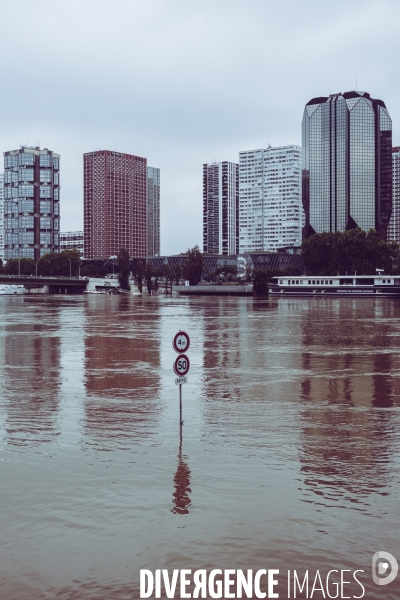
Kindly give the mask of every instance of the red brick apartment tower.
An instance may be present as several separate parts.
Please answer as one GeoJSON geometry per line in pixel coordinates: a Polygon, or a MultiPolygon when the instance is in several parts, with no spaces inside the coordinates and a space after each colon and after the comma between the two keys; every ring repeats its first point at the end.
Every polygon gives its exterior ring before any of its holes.
{"type": "Polygon", "coordinates": [[[105,150],[84,154],[84,235],[85,259],[106,259],[117,254],[121,247],[127,248],[131,257],[147,257],[147,213],[146,209],[147,195],[147,159],[127,154],[105,150]]]}

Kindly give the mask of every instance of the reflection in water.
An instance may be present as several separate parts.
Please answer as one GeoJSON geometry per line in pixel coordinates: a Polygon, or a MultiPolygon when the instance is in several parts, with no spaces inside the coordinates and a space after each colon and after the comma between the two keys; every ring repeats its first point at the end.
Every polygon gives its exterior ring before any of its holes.
{"type": "Polygon", "coordinates": [[[48,320],[46,324],[36,322],[34,309],[28,306],[22,323],[12,324],[4,326],[4,375],[2,385],[2,397],[6,407],[5,427],[8,443],[19,446],[36,445],[53,440],[59,433],[57,422],[59,406],[60,374],[60,346],[58,314],[58,308],[52,309],[48,312],[48,320]]]}
{"type": "Polygon", "coordinates": [[[119,297],[110,297],[111,306],[101,298],[96,298],[87,305],[87,324],[85,343],[85,386],[87,394],[85,405],[85,428],[97,445],[103,449],[125,448],[134,439],[144,439],[156,433],[161,409],[159,399],[160,377],[159,305],[154,305],[154,311],[142,307],[138,304],[134,313],[130,310],[129,298],[119,297]]]}
{"type": "Polygon", "coordinates": [[[178,457],[178,463],[177,470],[174,477],[175,490],[173,494],[173,502],[174,506],[171,510],[173,513],[182,515],[184,514],[188,514],[192,506],[189,495],[192,491],[190,487],[190,478],[191,472],[187,463],[187,457],[182,454],[182,425],[180,428],[180,441],[178,457]]]}
{"type": "MultiPolygon", "coordinates": [[[[390,319],[379,321],[378,317],[382,317],[382,307],[373,304],[351,303],[350,307],[344,303],[321,306],[318,302],[302,318],[302,365],[305,375],[300,384],[301,399],[306,402],[301,413],[301,445],[300,456],[306,489],[320,496],[320,500],[345,504],[349,501],[360,510],[369,510],[371,504],[369,497],[372,493],[386,494],[392,478],[390,466],[395,446],[394,412],[370,411],[371,406],[378,408],[389,408],[399,404],[399,389],[398,378],[392,376],[399,366],[396,354],[388,351],[392,344],[390,319]]],[[[386,305],[392,310],[393,305],[386,305]]]]}

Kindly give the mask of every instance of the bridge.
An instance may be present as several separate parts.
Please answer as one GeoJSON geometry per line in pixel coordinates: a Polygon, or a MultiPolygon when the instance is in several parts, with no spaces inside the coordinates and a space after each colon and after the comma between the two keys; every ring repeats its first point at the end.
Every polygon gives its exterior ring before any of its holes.
{"type": "Polygon", "coordinates": [[[0,285],[23,285],[28,291],[28,293],[33,290],[44,288],[42,293],[55,294],[83,294],[86,289],[88,282],[88,278],[68,277],[64,277],[17,275],[10,275],[0,274],[0,285]]]}

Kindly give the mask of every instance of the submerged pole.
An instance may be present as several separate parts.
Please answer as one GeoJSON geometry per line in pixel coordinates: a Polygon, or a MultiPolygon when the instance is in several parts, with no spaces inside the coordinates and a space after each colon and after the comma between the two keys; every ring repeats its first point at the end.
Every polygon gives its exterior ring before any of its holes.
{"type": "Polygon", "coordinates": [[[182,384],[179,384],[179,393],[180,411],[180,426],[181,428],[183,424],[182,415],[182,384]]]}

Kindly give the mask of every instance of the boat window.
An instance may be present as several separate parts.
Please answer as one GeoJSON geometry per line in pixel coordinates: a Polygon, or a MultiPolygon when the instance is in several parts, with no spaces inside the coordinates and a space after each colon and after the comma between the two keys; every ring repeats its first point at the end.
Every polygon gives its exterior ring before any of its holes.
{"type": "Polygon", "coordinates": [[[329,280],[329,284],[332,285],[333,283],[333,281],[331,280],[329,280]]]}
{"type": "Polygon", "coordinates": [[[281,286],[283,284],[283,280],[281,280],[279,282],[281,286]]]}
{"type": "Polygon", "coordinates": [[[315,284],[315,280],[312,280],[312,284],[314,285],[315,284]]]}
{"type": "Polygon", "coordinates": [[[288,280],[288,284],[289,286],[291,282],[289,281],[291,280],[288,280]]]}
{"type": "Polygon", "coordinates": [[[300,284],[299,283],[298,279],[297,281],[296,279],[296,285],[300,284]]]}

